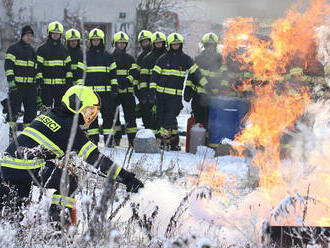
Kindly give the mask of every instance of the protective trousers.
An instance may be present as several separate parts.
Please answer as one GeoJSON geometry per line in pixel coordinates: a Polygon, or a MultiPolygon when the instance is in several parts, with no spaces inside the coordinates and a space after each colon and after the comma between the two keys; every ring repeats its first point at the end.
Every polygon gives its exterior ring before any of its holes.
{"type": "Polygon", "coordinates": [[[191,106],[192,106],[192,109],[196,123],[200,123],[203,124],[204,128],[207,129],[208,128],[209,110],[209,103],[210,101],[208,97],[204,94],[198,94],[193,97],[193,98],[191,106]]]}
{"type": "Polygon", "coordinates": [[[141,102],[141,107],[142,119],[144,126],[146,129],[150,129],[156,132],[157,128],[156,118],[155,113],[152,112],[152,107],[154,106],[149,103],[142,104],[141,102]]]}
{"type": "Polygon", "coordinates": [[[171,147],[174,148],[179,145],[179,139],[178,126],[177,117],[183,107],[182,102],[182,97],[180,96],[165,94],[159,93],[161,94],[157,94],[157,125],[158,131],[160,136],[168,138],[170,143],[171,147]]]}
{"type": "Polygon", "coordinates": [[[68,86],[63,84],[64,85],[41,85],[41,97],[43,105],[47,106],[48,107],[55,107],[60,105],[61,103],[62,98],[66,91],[69,87],[68,86]]]}
{"type": "MultiPolygon", "coordinates": [[[[101,99],[101,107],[100,112],[102,116],[103,123],[102,126],[104,138],[104,142],[106,143],[108,139],[109,135],[113,135],[114,133],[114,129],[113,131],[112,127],[115,111],[115,104],[116,98],[112,93],[108,91],[109,92],[98,92],[98,94],[101,99]]],[[[99,141],[99,138],[100,130],[98,122],[98,118],[96,118],[96,119],[90,126],[87,133],[90,139],[93,143],[97,145],[99,141]]]]}
{"type": "Polygon", "coordinates": [[[30,170],[30,175],[28,170],[8,168],[6,167],[1,167],[2,171],[2,181],[0,187],[0,197],[1,201],[0,206],[1,210],[5,206],[11,207],[12,210],[18,211],[21,206],[28,203],[33,181],[34,180],[45,188],[51,188],[56,190],[53,195],[52,205],[63,205],[72,210],[74,203],[73,194],[79,184],[76,176],[68,172],[66,179],[67,192],[61,192],[61,180],[63,169],[57,166],[52,161],[47,161],[45,166],[39,169],[30,170]],[[31,174],[35,177],[32,180],[31,174]]]}
{"type": "MultiPolygon", "coordinates": [[[[135,114],[135,110],[136,104],[134,96],[132,93],[120,93],[117,98],[116,103],[117,106],[122,105],[123,110],[124,114],[125,123],[127,136],[128,136],[129,145],[133,146],[133,142],[137,132],[136,118],[135,114]]],[[[118,117],[117,119],[115,141],[117,138],[117,143],[119,138],[120,140],[121,134],[118,132],[121,132],[119,128],[120,122],[118,117]]]]}

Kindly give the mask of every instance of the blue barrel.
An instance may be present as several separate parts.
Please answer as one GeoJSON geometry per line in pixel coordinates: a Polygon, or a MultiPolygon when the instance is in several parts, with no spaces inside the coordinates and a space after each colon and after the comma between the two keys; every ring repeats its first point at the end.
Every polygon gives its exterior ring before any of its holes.
{"type": "Polygon", "coordinates": [[[233,140],[235,135],[239,132],[243,125],[241,121],[246,114],[249,110],[250,106],[248,101],[240,98],[234,97],[230,97],[222,96],[220,97],[212,97],[210,102],[209,115],[209,127],[208,125],[209,143],[210,147],[216,148],[223,138],[227,138],[233,140]]]}

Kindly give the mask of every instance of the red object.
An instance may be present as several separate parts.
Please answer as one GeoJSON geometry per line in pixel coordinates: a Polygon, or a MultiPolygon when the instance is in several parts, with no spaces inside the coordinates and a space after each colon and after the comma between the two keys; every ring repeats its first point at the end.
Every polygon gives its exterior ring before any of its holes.
{"type": "Polygon", "coordinates": [[[189,152],[190,150],[190,134],[192,126],[195,124],[195,120],[192,114],[191,117],[187,120],[187,124],[186,139],[186,152],[189,152]]]}

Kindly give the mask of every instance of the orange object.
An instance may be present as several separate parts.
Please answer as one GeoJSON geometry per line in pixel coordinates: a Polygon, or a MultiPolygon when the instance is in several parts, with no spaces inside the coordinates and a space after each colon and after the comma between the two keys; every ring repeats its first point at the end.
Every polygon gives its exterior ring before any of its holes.
{"type": "Polygon", "coordinates": [[[193,115],[192,113],[190,117],[187,121],[187,125],[186,138],[186,152],[189,152],[190,150],[190,132],[192,127],[195,123],[195,120],[193,115]]]}
{"type": "Polygon", "coordinates": [[[71,211],[70,217],[71,219],[71,224],[73,225],[77,225],[77,211],[75,202],[74,201],[74,205],[71,211]]]}

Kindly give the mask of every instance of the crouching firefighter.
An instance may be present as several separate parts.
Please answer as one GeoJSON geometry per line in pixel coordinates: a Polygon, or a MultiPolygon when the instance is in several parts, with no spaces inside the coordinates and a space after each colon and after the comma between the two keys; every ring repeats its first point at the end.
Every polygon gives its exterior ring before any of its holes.
{"type": "MultiPolygon", "coordinates": [[[[85,86],[76,85],[68,89],[62,99],[61,105],[53,109],[47,113],[39,116],[17,137],[17,143],[12,142],[6,150],[1,160],[2,180],[0,191],[2,197],[1,208],[7,206],[8,202],[15,201],[15,205],[16,209],[24,204],[29,196],[33,182],[39,183],[42,187],[55,189],[50,210],[50,221],[59,221],[61,210],[64,206],[69,214],[74,204],[74,193],[77,187],[78,182],[75,175],[68,173],[66,180],[66,189],[60,188],[62,174],[64,169],[51,161],[54,159],[58,159],[64,156],[70,140],[70,136],[74,137],[71,150],[76,152],[87,163],[94,166],[102,173],[126,185],[126,190],[132,192],[137,192],[139,188],[143,187],[143,183],[140,180],[136,179],[134,174],[125,170],[107,157],[101,154],[95,144],[88,140],[80,126],[83,125],[87,127],[94,121],[97,115],[101,104],[98,95],[91,89],[85,86]],[[17,200],[12,198],[8,186],[18,195],[17,200]],[[74,130],[73,136],[69,135],[74,130]],[[76,114],[79,118],[74,118],[76,114]]],[[[70,218],[65,219],[69,222],[70,218]]]]}

